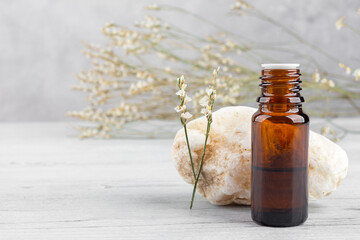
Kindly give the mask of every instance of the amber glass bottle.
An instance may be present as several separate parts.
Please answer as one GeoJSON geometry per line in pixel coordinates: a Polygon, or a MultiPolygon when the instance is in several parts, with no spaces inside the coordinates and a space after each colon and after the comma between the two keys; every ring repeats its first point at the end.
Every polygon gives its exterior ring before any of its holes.
{"type": "Polygon", "coordinates": [[[263,64],[261,80],[261,94],[258,98],[259,108],[252,118],[252,186],[251,205],[252,219],[256,222],[263,225],[283,227],[299,225],[307,219],[308,213],[308,149],[309,127],[309,118],[302,110],[302,103],[304,99],[300,94],[300,77],[299,64],[263,64]]]}

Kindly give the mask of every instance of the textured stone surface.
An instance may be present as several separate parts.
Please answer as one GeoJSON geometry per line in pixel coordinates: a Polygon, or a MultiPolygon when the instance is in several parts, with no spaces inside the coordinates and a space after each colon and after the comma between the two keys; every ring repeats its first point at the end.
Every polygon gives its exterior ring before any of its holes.
{"type": "MultiPolygon", "coordinates": [[[[251,147],[251,117],[256,110],[255,108],[245,107],[240,106],[238,107],[229,107],[223,108],[212,114],[214,119],[208,141],[206,154],[202,171],[198,186],[198,192],[210,202],[216,204],[224,205],[233,203],[249,205],[250,201],[251,147]]],[[[324,137],[311,131],[310,133],[309,154],[309,196],[310,200],[318,199],[328,195],[336,189],[343,178],[347,175],[348,159],[344,150],[336,144],[324,137]]],[[[193,184],[194,182],[183,129],[180,129],[177,133],[174,140],[172,151],[172,156],[176,167],[179,173],[186,182],[193,184]]],[[[203,117],[191,121],[188,125],[189,139],[193,158],[196,170],[198,168],[205,138],[206,119],[203,117]]]]}

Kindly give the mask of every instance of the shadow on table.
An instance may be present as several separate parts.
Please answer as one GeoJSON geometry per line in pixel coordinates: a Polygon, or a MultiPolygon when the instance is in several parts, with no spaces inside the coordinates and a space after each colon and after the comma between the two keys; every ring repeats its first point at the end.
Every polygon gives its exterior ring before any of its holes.
{"type": "Polygon", "coordinates": [[[196,195],[192,211],[189,209],[191,197],[191,192],[187,193],[183,191],[176,192],[170,191],[165,194],[158,192],[151,196],[146,196],[141,198],[141,204],[145,207],[158,211],[166,211],[177,216],[188,217],[194,221],[208,223],[245,223],[250,225],[254,224],[251,219],[250,206],[243,206],[234,204],[222,206],[218,205],[213,205],[199,195],[196,195]]]}

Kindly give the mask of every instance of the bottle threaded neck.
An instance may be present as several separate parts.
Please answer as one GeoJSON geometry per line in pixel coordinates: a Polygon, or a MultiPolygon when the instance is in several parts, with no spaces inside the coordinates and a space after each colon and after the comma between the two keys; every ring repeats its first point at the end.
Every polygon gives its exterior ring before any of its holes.
{"type": "Polygon", "coordinates": [[[300,79],[301,74],[299,69],[278,69],[266,68],[262,70],[262,75],[259,79],[262,81],[259,85],[261,88],[261,95],[257,98],[257,102],[267,104],[267,103],[282,104],[295,103],[293,104],[305,102],[303,98],[300,93],[301,89],[300,85],[302,81],[300,79]]]}

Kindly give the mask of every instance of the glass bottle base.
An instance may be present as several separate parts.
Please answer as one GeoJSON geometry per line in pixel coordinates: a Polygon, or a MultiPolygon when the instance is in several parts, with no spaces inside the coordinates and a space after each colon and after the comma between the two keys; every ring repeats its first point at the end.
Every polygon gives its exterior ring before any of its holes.
{"type": "Polygon", "coordinates": [[[253,221],[261,225],[275,227],[287,227],[296,226],[300,225],[306,221],[308,216],[307,209],[307,207],[303,208],[285,209],[263,209],[259,210],[255,209],[252,208],[252,217],[253,221]]]}

